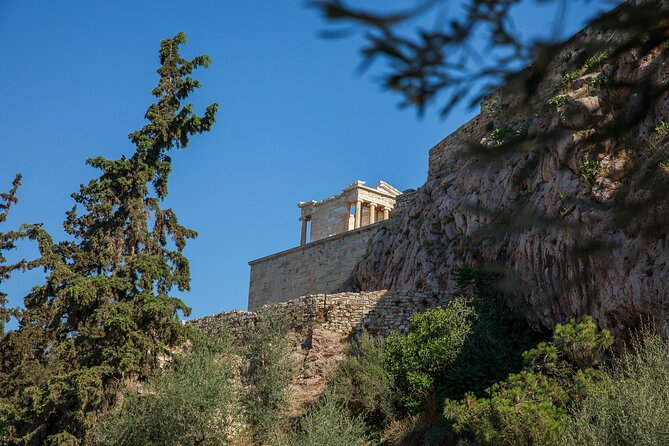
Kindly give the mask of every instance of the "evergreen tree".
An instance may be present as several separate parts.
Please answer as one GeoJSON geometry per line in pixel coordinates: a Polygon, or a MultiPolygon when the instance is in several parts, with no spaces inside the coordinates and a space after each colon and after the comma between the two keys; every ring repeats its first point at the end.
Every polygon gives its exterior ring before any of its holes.
{"type": "MultiPolygon", "coordinates": [[[[7,260],[3,254],[3,251],[8,251],[14,249],[16,240],[21,237],[21,231],[11,231],[7,232],[0,232],[0,283],[6,281],[12,272],[25,267],[25,261],[20,261],[14,264],[7,265],[7,260]]],[[[5,223],[10,207],[17,202],[16,194],[21,181],[21,175],[16,175],[9,192],[4,193],[0,193],[0,223],[5,223]]],[[[6,308],[7,302],[7,297],[6,293],[0,292],[0,337],[4,332],[4,325],[8,322],[14,311],[6,308]]]]}
{"type": "Polygon", "coordinates": [[[169,151],[187,147],[191,135],[209,131],[215,120],[217,104],[209,105],[202,116],[198,116],[191,105],[181,104],[201,84],[190,76],[194,69],[210,65],[207,55],[188,60],[179,55],[179,46],[187,41],[185,35],[181,33],[160,43],[159,83],[152,93],[158,100],[145,112],[148,124],[128,136],[137,149],[131,157],[109,160],[99,157],[87,160],[88,164],[100,170],[101,174],[72,195],[76,204],[67,214],[64,226],[71,239],[56,244],[40,226],[27,227],[29,237],[38,241],[41,257],[27,265],[31,268],[43,267],[47,274],[45,282],[26,296],[18,330],[3,340],[0,353],[6,354],[0,372],[0,396],[19,402],[20,421],[14,426],[18,444],[79,445],[89,444],[88,434],[99,416],[128,381],[146,379],[156,372],[159,360],[167,348],[183,341],[185,332],[178,318],[179,311],[188,316],[190,310],[183,301],[170,295],[173,289],[188,290],[190,281],[189,263],[182,253],[188,239],[195,237],[196,233],[180,224],[174,211],[160,207],[168,191],[168,178],[172,167],[169,151]]]}

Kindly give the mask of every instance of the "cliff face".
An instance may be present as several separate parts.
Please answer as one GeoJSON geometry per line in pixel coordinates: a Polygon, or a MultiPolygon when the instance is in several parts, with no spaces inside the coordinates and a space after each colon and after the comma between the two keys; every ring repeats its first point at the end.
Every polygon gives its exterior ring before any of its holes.
{"type": "Polygon", "coordinates": [[[669,119],[669,60],[662,44],[646,55],[633,50],[609,58],[604,52],[594,56],[585,49],[584,42],[601,43],[612,37],[588,28],[573,38],[554,60],[549,71],[554,74],[543,83],[531,103],[517,104],[513,87],[506,88],[484,101],[481,114],[430,150],[429,176],[411,203],[398,210],[370,242],[365,259],[359,263],[352,276],[352,289],[454,291],[454,269],[462,265],[504,272],[504,295],[509,307],[523,313],[537,329],[547,329],[576,315],[591,314],[602,325],[618,333],[646,319],[654,320],[662,332],[669,328],[669,175],[668,130],[661,124],[669,119]],[[517,137],[518,145],[507,150],[500,142],[517,137]]]}

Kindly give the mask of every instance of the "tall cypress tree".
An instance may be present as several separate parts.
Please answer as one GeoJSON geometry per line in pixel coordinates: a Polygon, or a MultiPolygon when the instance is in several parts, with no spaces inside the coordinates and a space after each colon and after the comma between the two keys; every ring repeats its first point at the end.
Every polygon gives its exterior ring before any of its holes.
{"type": "Polygon", "coordinates": [[[179,311],[188,316],[190,310],[183,301],[170,295],[173,289],[188,290],[190,285],[189,263],[182,253],[188,239],[195,237],[196,233],[180,224],[174,211],[160,207],[168,191],[168,180],[172,167],[170,150],[187,148],[190,136],[208,131],[214,122],[218,104],[211,104],[200,117],[191,106],[182,103],[201,84],[190,76],[197,67],[208,67],[210,60],[206,55],[187,60],[179,55],[179,46],[187,41],[185,35],[181,33],[160,43],[159,83],[152,93],[158,100],[145,112],[148,124],[128,136],[136,148],[132,157],[109,160],[100,157],[87,160],[88,164],[100,170],[101,174],[72,195],[76,204],[67,214],[64,226],[71,239],[56,244],[40,226],[27,227],[28,236],[38,241],[41,257],[28,264],[30,268],[43,267],[47,273],[45,283],[26,296],[18,330],[10,336],[4,349],[14,353],[13,360],[5,361],[7,367],[30,365],[19,375],[10,373],[9,383],[0,382],[1,396],[21,402],[20,421],[15,425],[16,437],[31,444],[68,445],[88,445],[87,433],[98,417],[114,400],[114,395],[130,381],[141,380],[153,374],[167,349],[183,341],[185,331],[178,318],[179,311]]]}
{"type": "MultiPolygon", "coordinates": [[[[12,272],[18,269],[25,267],[25,262],[21,261],[11,264],[7,264],[7,260],[3,252],[15,249],[15,241],[22,236],[21,231],[10,231],[8,232],[0,232],[0,283],[7,280],[12,272]]],[[[0,193],[0,223],[4,223],[8,215],[10,208],[18,201],[16,194],[21,181],[21,175],[16,175],[9,192],[0,193]]],[[[10,319],[12,315],[15,311],[7,308],[7,297],[6,293],[0,292],[0,336],[4,335],[4,329],[5,325],[10,319]]]]}

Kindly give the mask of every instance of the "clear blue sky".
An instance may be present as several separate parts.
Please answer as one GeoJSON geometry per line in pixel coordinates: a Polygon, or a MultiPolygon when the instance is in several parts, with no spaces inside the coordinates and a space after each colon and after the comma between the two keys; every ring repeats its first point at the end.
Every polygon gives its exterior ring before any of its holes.
{"type": "MultiPolygon", "coordinates": [[[[143,113],[152,100],[149,94],[156,80],[158,41],[183,30],[190,39],[183,52],[187,57],[208,53],[214,61],[209,69],[195,73],[204,86],[191,100],[200,107],[215,101],[221,105],[217,123],[210,134],[196,136],[187,150],[175,152],[168,203],[184,224],[198,231],[200,236],[189,244],[185,253],[191,261],[192,291],[183,296],[195,317],[235,308],[246,309],[249,272],[247,261],[295,246],[299,242],[298,201],[325,198],[358,179],[373,183],[381,178],[400,189],[419,187],[426,179],[428,149],[475,114],[476,110],[458,110],[444,121],[433,112],[420,121],[412,110],[398,110],[396,96],[382,91],[373,81],[373,74],[357,75],[359,39],[323,40],[317,34],[326,27],[319,15],[302,1],[284,0],[101,1],[83,0],[0,0],[0,51],[4,60],[0,68],[3,102],[0,112],[3,161],[0,165],[0,190],[7,190],[15,173],[24,174],[19,203],[3,231],[23,222],[40,223],[58,239],[62,239],[64,214],[73,204],[69,195],[98,173],[83,163],[86,157],[102,155],[114,159],[133,150],[125,135],[143,125],[143,113]]],[[[2,287],[16,306],[30,286],[39,283],[40,271],[17,275],[2,287]]],[[[546,29],[551,13],[535,7],[518,11],[519,27],[533,33],[546,29]]],[[[569,17],[564,35],[577,31],[596,7],[592,5],[569,17]]],[[[37,250],[29,243],[22,243],[19,254],[31,258],[37,250]]],[[[376,5],[394,5],[399,1],[368,1],[376,5]]]]}

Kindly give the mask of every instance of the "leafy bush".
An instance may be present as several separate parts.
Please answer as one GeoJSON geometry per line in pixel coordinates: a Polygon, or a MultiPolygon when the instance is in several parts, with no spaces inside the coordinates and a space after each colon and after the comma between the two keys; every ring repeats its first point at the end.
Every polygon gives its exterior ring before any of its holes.
{"type": "Polygon", "coordinates": [[[245,365],[241,371],[241,379],[245,389],[242,401],[247,422],[253,432],[253,441],[258,444],[275,444],[287,427],[285,414],[288,406],[286,395],[286,389],[292,379],[292,364],[288,356],[290,344],[287,339],[288,321],[279,314],[266,313],[256,322],[255,326],[246,331],[244,335],[242,355],[245,365]]]}
{"type": "Polygon", "coordinates": [[[588,160],[584,162],[579,171],[582,183],[586,186],[591,187],[601,170],[600,161],[588,160]]]}
{"type": "Polygon", "coordinates": [[[573,420],[567,430],[564,445],[575,445],[605,446],[610,445],[649,446],[669,444],[669,343],[654,334],[644,333],[642,337],[635,339],[633,351],[625,353],[614,365],[610,379],[602,380],[598,385],[590,387],[583,398],[576,404],[573,420]]]}
{"type": "Polygon", "coordinates": [[[573,81],[599,68],[609,59],[614,55],[614,49],[607,49],[597,53],[586,61],[579,69],[565,74],[562,79],[562,83],[563,87],[568,88],[573,81]]]}
{"type": "Polygon", "coordinates": [[[148,386],[141,394],[130,395],[119,413],[110,413],[100,424],[97,430],[97,443],[101,446],[181,446],[197,444],[203,446],[216,446],[227,444],[231,411],[230,407],[232,400],[231,382],[232,374],[226,360],[217,359],[212,349],[202,349],[189,356],[176,361],[172,371],[166,373],[148,386]]]}
{"type": "Polygon", "coordinates": [[[489,386],[505,378],[511,373],[521,371],[523,364],[522,353],[536,344],[536,337],[529,328],[526,322],[512,314],[498,297],[494,287],[498,279],[497,275],[467,268],[460,268],[455,271],[457,283],[463,293],[473,286],[475,297],[469,302],[477,316],[473,323],[472,331],[456,360],[442,377],[439,392],[440,398],[461,399],[467,391],[481,397],[489,386]]]}
{"type": "Polygon", "coordinates": [[[461,440],[465,445],[468,440],[479,445],[501,446],[540,445],[544,446],[558,445],[561,437],[561,428],[569,421],[569,413],[565,407],[570,399],[559,381],[544,375],[524,371],[518,374],[510,375],[508,379],[494,385],[488,390],[489,398],[478,399],[468,394],[462,402],[446,401],[443,414],[453,423],[455,432],[462,436],[461,440]]]}
{"type": "Polygon", "coordinates": [[[425,395],[434,390],[438,380],[454,362],[461,351],[468,336],[472,333],[473,323],[477,316],[464,297],[457,297],[449,302],[447,306],[416,314],[410,319],[405,335],[393,334],[386,339],[387,369],[394,377],[400,404],[409,411],[414,413],[420,411],[425,395]]]}
{"type": "Polygon", "coordinates": [[[525,129],[520,126],[516,126],[512,127],[508,126],[504,126],[495,129],[492,131],[491,136],[492,141],[498,146],[511,142],[519,138],[523,135],[525,129]]]}
{"type": "Polygon", "coordinates": [[[584,395],[591,386],[606,379],[605,373],[599,369],[612,342],[611,334],[607,331],[599,331],[591,318],[585,317],[578,321],[573,320],[564,326],[558,325],[550,341],[541,343],[523,355],[526,362],[525,369],[520,373],[510,375],[506,380],[489,387],[486,398],[478,398],[469,392],[460,402],[446,400],[444,407],[444,415],[453,425],[454,431],[461,436],[462,444],[470,442],[481,445],[561,445],[562,431],[570,420],[569,407],[584,395]]]}
{"type": "Polygon", "coordinates": [[[557,108],[563,106],[567,104],[569,100],[569,96],[562,94],[561,94],[549,99],[547,103],[552,106],[557,108]]]}
{"type": "Polygon", "coordinates": [[[392,417],[394,411],[393,404],[393,378],[384,368],[385,356],[383,339],[373,337],[364,331],[360,338],[350,344],[347,357],[341,362],[331,383],[333,395],[338,402],[346,406],[351,414],[362,417],[370,426],[381,427],[388,423],[392,417]]]}
{"type": "Polygon", "coordinates": [[[562,78],[561,83],[564,88],[569,88],[572,82],[580,77],[579,71],[573,71],[565,74],[562,78]]]}
{"type": "Polygon", "coordinates": [[[609,59],[614,55],[614,51],[612,48],[608,48],[608,49],[600,51],[586,61],[582,67],[581,70],[584,74],[589,73],[595,70],[600,68],[609,59]]]}
{"type": "Polygon", "coordinates": [[[660,140],[669,133],[669,123],[665,122],[666,121],[661,121],[661,122],[655,129],[656,135],[655,140],[656,142],[660,140]]]}
{"type": "Polygon", "coordinates": [[[494,93],[484,100],[481,104],[481,112],[487,115],[492,118],[500,116],[502,112],[502,99],[499,93],[494,93]]]}
{"type": "Polygon", "coordinates": [[[658,166],[664,173],[669,174],[669,159],[668,159],[658,163],[658,166]]]}
{"type": "Polygon", "coordinates": [[[346,409],[331,392],[326,391],[318,403],[307,410],[306,414],[301,417],[289,441],[289,446],[363,446],[368,444],[365,422],[359,417],[351,417],[346,409]]]}
{"type": "Polygon", "coordinates": [[[596,76],[590,79],[589,83],[593,88],[600,89],[608,87],[611,84],[612,80],[610,77],[602,73],[598,73],[596,76]]]}

